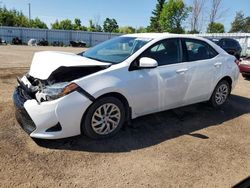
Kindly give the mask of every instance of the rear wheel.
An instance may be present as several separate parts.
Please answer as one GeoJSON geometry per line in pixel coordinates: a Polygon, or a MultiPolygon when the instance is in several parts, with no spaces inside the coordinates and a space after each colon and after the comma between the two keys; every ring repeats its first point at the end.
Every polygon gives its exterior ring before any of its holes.
{"type": "Polygon", "coordinates": [[[230,96],[231,89],[230,85],[227,80],[223,80],[219,82],[216,87],[211,97],[209,103],[210,101],[210,103],[213,107],[217,108],[223,105],[227,101],[229,94],[230,96]]]}
{"type": "Polygon", "coordinates": [[[88,109],[88,110],[82,123],[82,129],[83,131],[88,137],[96,139],[107,138],[115,135],[120,129],[124,123],[125,117],[125,110],[124,106],[122,102],[116,98],[112,97],[107,97],[99,99],[88,109]]]}

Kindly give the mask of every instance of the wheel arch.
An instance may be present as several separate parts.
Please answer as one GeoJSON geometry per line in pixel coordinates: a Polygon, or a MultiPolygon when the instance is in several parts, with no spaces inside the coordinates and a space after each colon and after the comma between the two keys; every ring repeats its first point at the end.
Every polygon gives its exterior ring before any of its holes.
{"type": "Polygon", "coordinates": [[[211,94],[208,102],[215,108],[217,108],[224,104],[226,101],[232,90],[232,86],[233,82],[232,78],[229,76],[225,76],[223,77],[219,80],[215,86],[213,91],[212,94],[211,94]],[[219,104],[216,102],[215,101],[216,90],[219,86],[220,83],[223,82],[223,81],[228,83],[229,87],[229,91],[227,97],[223,102],[224,103],[219,104]]]}
{"type": "Polygon", "coordinates": [[[97,100],[101,98],[110,97],[114,97],[118,99],[122,102],[124,106],[126,111],[127,111],[128,107],[129,109],[130,107],[129,103],[126,97],[120,93],[116,92],[109,92],[111,93],[107,93],[100,96],[95,100],[97,100]]]}
{"type": "Polygon", "coordinates": [[[213,93],[215,90],[217,86],[221,81],[225,80],[229,83],[230,87],[230,92],[231,94],[233,81],[232,78],[229,76],[225,76],[223,77],[216,82],[216,84],[213,89],[210,95],[209,100],[210,100],[213,94],[213,93]]]}
{"type": "Polygon", "coordinates": [[[222,81],[224,80],[228,82],[230,86],[230,93],[232,89],[232,85],[233,81],[231,77],[229,76],[224,76],[224,77],[220,79],[217,83],[215,87],[222,81]]]}
{"type": "MultiPolygon", "coordinates": [[[[132,114],[132,110],[126,97],[120,93],[116,92],[109,92],[111,93],[106,93],[102,95],[95,99],[91,105],[89,105],[89,106],[84,113],[81,120],[81,124],[80,126],[82,127],[82,124],[90,107],[94,104],[96,100],[107,97],[114,97],[121,101],[124,106],[125,110],[126,120],[127,123],[130,123],[132,114]]],[[[81,127],[81,133],[83,133],[83,131],[81,127]]]]}

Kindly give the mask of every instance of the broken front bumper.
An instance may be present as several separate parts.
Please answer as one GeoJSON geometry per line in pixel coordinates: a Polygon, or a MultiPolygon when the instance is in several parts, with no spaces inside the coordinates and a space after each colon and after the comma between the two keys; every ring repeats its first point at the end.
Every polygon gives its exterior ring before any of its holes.
{"type": "Polygon", "coordinates": [[[13,96],[13,100],[16,110],[16,118],[21,126],[31,137],[45,139],[56,139],[69,137],[74,136],[81,134],[81,121],[84,113],[89,106],[92,102],[86,97],[78,92],[73,92],[66,96],[60,98],[56,100],[39,103],[34,99],[31,98],[21,87],[17,87],[14,92],[13,96]]]}
{"type": "Polygon", "coordinates": [[[13,100],[15,108],[15,115],[18,122],[23,129],[29,134],[33,132],[36,128],[36,126],[35,124],[27,112],[24,107],[24,104],[29,98],[23,94],[21,88],[19,87],[17,87],[14,92],[13,95],[13,100]]]}

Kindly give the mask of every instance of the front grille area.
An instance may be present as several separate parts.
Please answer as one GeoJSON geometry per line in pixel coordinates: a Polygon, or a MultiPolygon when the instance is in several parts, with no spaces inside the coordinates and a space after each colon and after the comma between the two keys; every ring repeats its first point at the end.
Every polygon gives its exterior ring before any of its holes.
{"type": "Polygon", "coordinates": [[[15,107],[15,113],[16,119],[22,128],[29,134],[33,132],[36,128],[35,124],[34,123],[31,118],[27,112],[24,107],[24,104],[29,98],[27,94],[25,94],[25,91],[19,87],[17,87],[14,92],[13,95],[13,100],[15,107]]]}

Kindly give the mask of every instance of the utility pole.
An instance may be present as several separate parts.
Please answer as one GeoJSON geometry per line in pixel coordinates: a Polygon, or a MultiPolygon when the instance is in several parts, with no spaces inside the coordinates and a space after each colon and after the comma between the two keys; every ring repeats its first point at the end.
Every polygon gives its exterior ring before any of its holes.
{"type": "MultiPolygon", "coordinates": [[[[1,6],[3,2],[1,0],[0,3],[0,7],[2,10],[2,6],[1,6]]],[[[2,23],[0,23],[1,28],[2,27],[2,23]]]]}
{"type": "Polygon", "coordinates": [[[28,3],[29,9],[29,20],[31,20],[31,5],[32,4],[28,3]]]}

